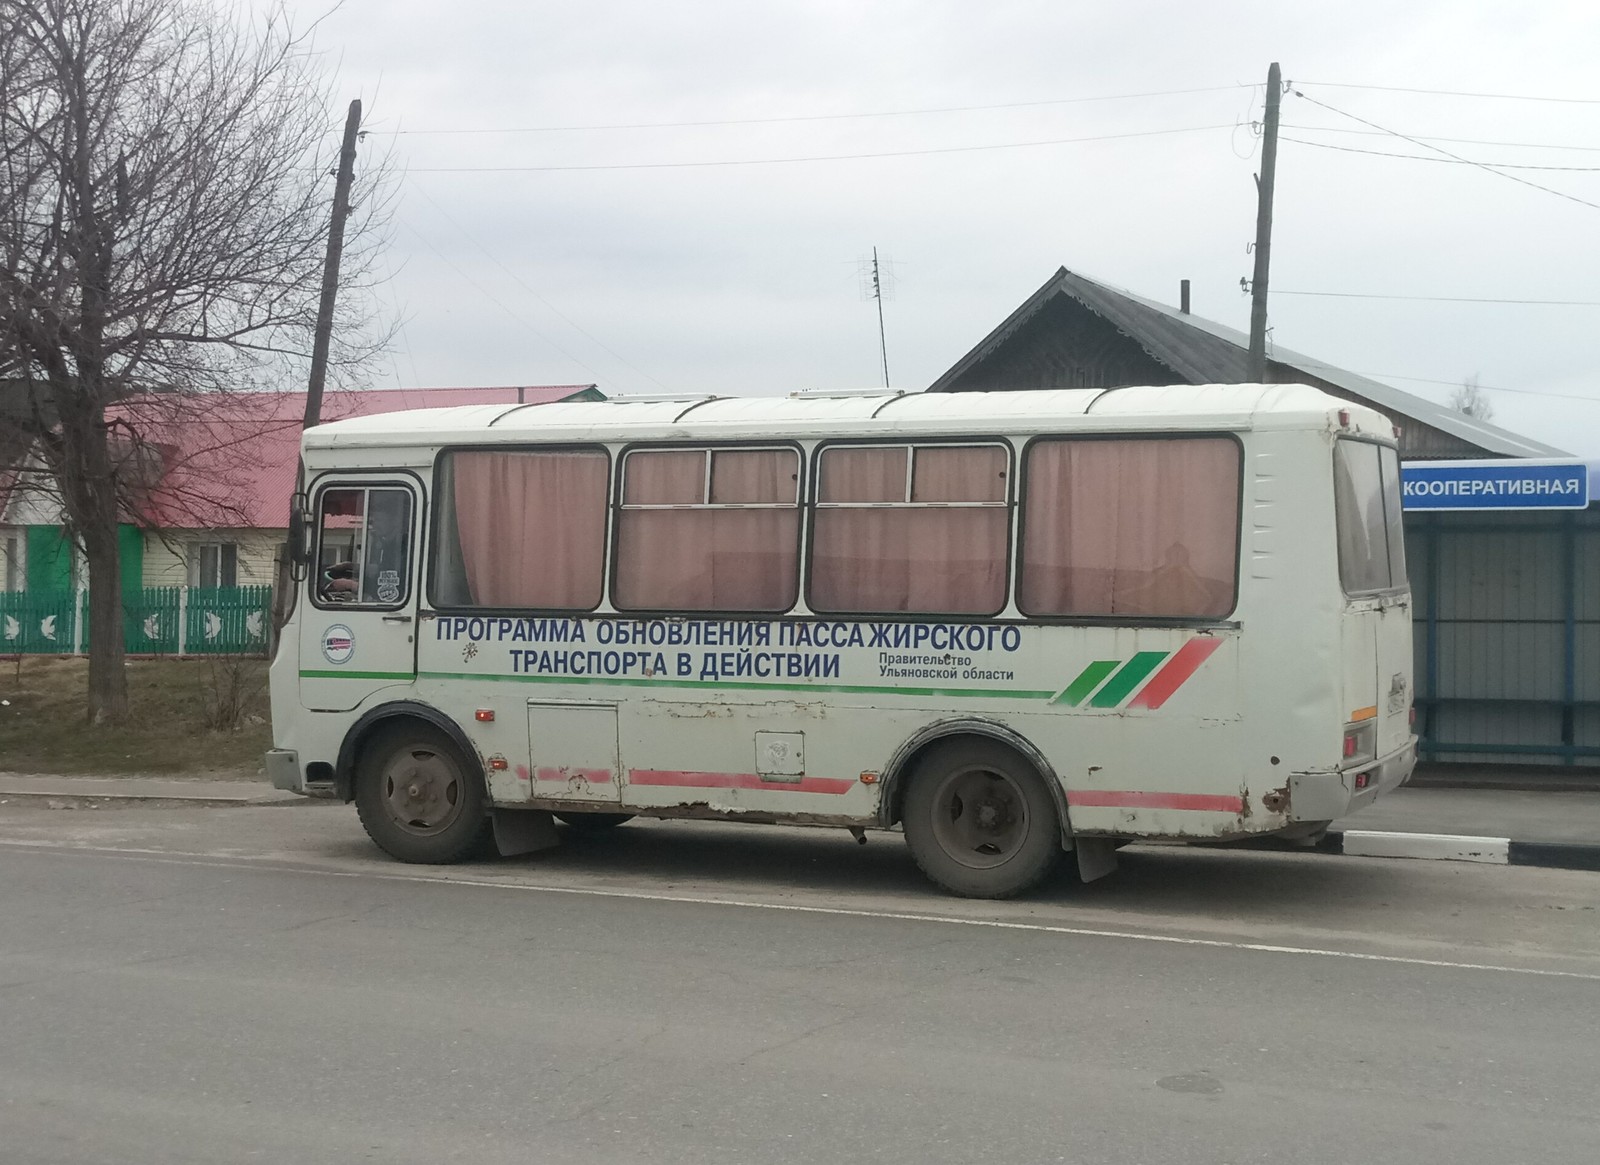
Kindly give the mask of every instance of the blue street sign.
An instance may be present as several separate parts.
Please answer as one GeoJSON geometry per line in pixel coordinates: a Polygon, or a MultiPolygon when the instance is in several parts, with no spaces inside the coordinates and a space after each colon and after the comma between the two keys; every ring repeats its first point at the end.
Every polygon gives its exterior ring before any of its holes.
{"type": "Polygon", "coordinates": [[[1584,461],[1503,460],[1416,462],[1402,464],[1403,509],[1412,511],[1584,509],[1589,503],[1589,468],[1584,461]]]}

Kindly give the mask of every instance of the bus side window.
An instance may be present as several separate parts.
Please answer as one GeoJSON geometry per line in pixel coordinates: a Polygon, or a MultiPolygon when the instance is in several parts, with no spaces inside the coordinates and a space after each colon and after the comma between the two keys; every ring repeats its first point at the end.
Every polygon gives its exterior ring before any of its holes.
{"type": "Polygon", "coordinates": [[[1234,608],[1238,566],[1241,450],[1230,437],[1044,438],[1030,446],[1027,457],[1018,606],[1026,615],[1051,617],[1144,618],[1222,618],[1234,608]]]}
{"type": "Polygon", "coordinates": [[[404,489],[389,487],[353,487],[328,489],[321,496],[318,519],[318,542],[315,590],[317,601],[322,604],[394,607],[404,603],[409,592],[411,528],[411,493],[404,489]]]}
{"type": "Polygon", "coordinates": [[[832,445],[821,451],[814,518],[809,599],[819,613],[898,613],[994,616],[1005,606],[1008,555],[1010,454],[1005,446],[993,442],[981,444],[832,445]]]}

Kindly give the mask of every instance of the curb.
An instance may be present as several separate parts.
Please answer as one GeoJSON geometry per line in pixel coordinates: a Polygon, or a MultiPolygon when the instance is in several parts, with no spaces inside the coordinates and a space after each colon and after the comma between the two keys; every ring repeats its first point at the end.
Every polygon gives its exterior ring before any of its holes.
{"type": "Polygon", "coordinates": [[[35,790],[0,790],[0,802],[25,800],[70,805],[99,805],[136,804],[170,806],[227,807],[255,807],[309,803],[305,798],[291,800],[266,797],[177,796],[168,794],[60,792],[51,792],[35,790]]]}
{"type": "Polygon", "coordinates": [[[239,782],[235,788],[224,782],[196,782],[198,788],[186,788],[184,782],[176,780],[155,780],[147,783],[137,779],[81,779],[52,777],[0,776],[0,801],[55,803],[62,806],[162,805],[166,806],[243,807],[305,803],[306,798],[277,790],[261,782],[239,782]]]}
{"type": "Polygon", "coordinates": [[[1354,830],[1329,832],[1314,848],[1320,852],[1360,856],[1432,860],[1445,860],[1600,872],[1600,844],[1516,841],[1508,838],[1354,830]]]}

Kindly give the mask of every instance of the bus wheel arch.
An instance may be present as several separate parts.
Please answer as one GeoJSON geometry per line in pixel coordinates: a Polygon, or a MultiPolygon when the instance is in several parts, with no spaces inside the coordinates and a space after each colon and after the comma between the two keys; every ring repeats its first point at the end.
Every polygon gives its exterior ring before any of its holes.
{"type": "Polygon", "coordinates": [[[494,827],[481,762],[431,720],[404,714],[376,719],[353,761],[354,800],[362,824],[371,839],[390,856],[409,863],[448,864],[487,853],[494,827]]]}
{"type": "Polygon", "coordinates": [[[1063,848],[1071,848],[1072,836],[1065,792],[1053,768],[1043,754],[1024,737],[1003,723],[980,718],[963,718],[930,724],[905,741],[895,753],[880,778],[884,786],[879,807],[880,823],[885,829],[902,821],[905,797],[912,776],[933,750],[961,740],[978,741],[1008,749],[1030,766],[1044,783],[1055,806],[1063,848]]]}
{"type": "Polygon", "coordinates": [[[949,892],[966,897],[996,899],[1013,897],[1034,888],[1056,868],[1063,855],[1060,815],[1044,774],[1015,748],[992,738],[959,734],[939,741],[922,754],[907,779],[902,808],[902,824],[906,843],[916,863],[929,880],[949,892]]]}
{"type": "Polygon", "coordinates": [[[481,758],[462,730],[451,718],[432,706],[415,701],[395,701],[376,706],[363,714],[345,734],[334,769],[335,796],[345,804],[354,800],[356,772],[364,751],[378,736],[407,726],[441,733],[459,751],[463,760],[487,793],[481,758]]]}

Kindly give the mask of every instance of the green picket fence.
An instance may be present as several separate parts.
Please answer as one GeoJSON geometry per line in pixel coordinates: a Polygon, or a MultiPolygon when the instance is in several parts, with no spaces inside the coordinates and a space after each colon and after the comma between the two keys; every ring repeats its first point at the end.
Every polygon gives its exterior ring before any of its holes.
{"type": "Polygon", "coordinates": [[[75,651],[77,618],[75,596],[70,593],[53,593],[38,597],[25,592],[0,592],[0,654],[71,654],[75,651]]]}
{"type": "MultiPolygon", "coordinates": [[[[146,588],[136,594],[124,594],[124,645],[128,653],[162,655],[263,654],[267,651],[271,597],[270,585],[227,588],[146,588]]],[[[22,593],[0,593],[0,654],[71,654],[88,651],[87,595],[57,594],[38,596],[22,593]]]]}

